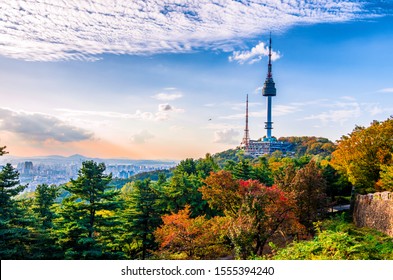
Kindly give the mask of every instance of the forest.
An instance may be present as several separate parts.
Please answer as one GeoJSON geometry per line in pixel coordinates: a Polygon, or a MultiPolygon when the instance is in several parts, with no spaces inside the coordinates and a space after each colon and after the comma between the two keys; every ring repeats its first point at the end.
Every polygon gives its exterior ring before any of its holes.
{"type": "MultiPolygon", "coordinates": [[[[104,175],[105,164],[92,161],[84,161],[77,177],[62,186],[40,184],[33,193],[24,193],[26,186],[20,185],[18,172],[8,163],[0,172],[0,259],[91,259],[95,260],[128,259],[393,259],[393,239],[373,230],[355,228],[351,222],[351,212],[335,214],[331,212],[332,206],[339,204],[349,204],[355,192],[362,194],[380,191],[393,191],[393,117],[383,121],[374,121],[367,127],[356,126],[353,131],[334,144],[326,138],[312,137],[289,137],[281,139],[293,143],[295,150],[289,156],[278,152],[258,158],[246,157],[241,149],[235,149],[198,159],[186,158],[171,171],[147,173],[127,182],[112,179],[111,175],[104,175]]],[[[7,153],[6,147],[0,147],[0,155],[7,153]]]]}

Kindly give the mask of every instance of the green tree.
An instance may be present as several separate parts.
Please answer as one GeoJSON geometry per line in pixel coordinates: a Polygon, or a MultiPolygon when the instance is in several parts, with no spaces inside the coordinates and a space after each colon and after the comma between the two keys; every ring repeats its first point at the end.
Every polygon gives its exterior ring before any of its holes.
{"type": "Polygon", "coordinates": [[[333,168],[329,161],[325,160],[320,161],[323,176],[325,179],[327,184],[326,193],[329,198],[330,196],[330,201],[333,205],[338,203],[340,205],[340,200],[336,196],[350,196],[351,192],[352,185],[348,181],[348,180],[344,175],[339,173],[338,171],[333,168]]]}
{"type": "Polygon", "coordinates": [[[252,175],[253,173],[253,179],[255,179],[268,186],[272,186],[274,182],[272,172],[269,167],[268,162],[266,157],[260,157],[257,164],[253,166],[252,175]]]}
{"type": "Polygon", "coordinates": [[[53,227],[53,221],[55,214],[51,207],[55,204],[56,199],[60,193],[59,188],[55,185],[48,186],[47,184],[41,184],[36,187],[35,192],[33,211],[37,214],[40,222],[40,226],[44,229],[48,229],[53,227]]]}
{"type": "Polygon", "coordinates": [[[150,180],[146,179],[147,180],[133,182],[127,193],[123,195],[125,202],[125,208],[121,213],[123,224],[123,233],[121,239],[123,244],[123,248],[128,258],[137,259],[146,259],[148,255],[149,251],[153,250],[157,248],[153,233],[157,227],[161,224],[161,209],[158,208],[158,192],[154,189],[150,180]]]}
{"type": "Polygon", "coordinates": [[[196,166],[196,171],[199,178],[205,178],[210,175],[211,171],[212,172],[218,171],[219,167],[212,156],[208,153],[207,153],[205,157],[206,158],[200,159],[198,160],[196,166]]]}
{"type": "Polygon", "coordinates": [[[174,176],[169,179],[168,182],[160,187],[161,196],[163,197],[163,201],[167,206],[165,207],[167,213],[171,212],[175,213],[183,209],[186,205],[190,205],[191,209],[191,216],[194,217],[205,214],[210,217],[216,214],[208,207],[207,201],[203,201],[201,193],[197,190],[202,186],[202,180],[212,172],[218,168],[210,155],[206,155],[206,158],[195,161],[192,159],[187,159],[181,162],[173,171],[174,176]]]}
{"type": "Polygon", "coordinates": [[[174,173],[177,174],[184,174],[184,173],[188,175],[195,174],[197,173],[197,171],[196,167],[197,163],[194,159],[190,158],[185,159],[187,160],[182,160],[176,168],[175,167],[174,173]]]}
{"type": "Polygon", "coordinates": [[[0,147],[0,156],[1,156],[7,153],[5,150],[6,148],[6,146],[2,146],[4,147],[0,147]]]}
{"type": "Polygon", "coordinates": [[[241,179],[246,180],[254,178],[254,174],[253,169],[249,160],[245,160],[243,159],[235,166],[232,172],[233,176],[237,179],[241,179]]]}
{"type": "Polygon", "coordinates": [[[84,161],[79,171],[77,180],[71,180],[69,184],[65,185],[64,189],[72,195],[64,199],[58,211],[59,216],[56,220],[57,233],[59,237],[59,243],[65,252],[65,258],[74,259],[95,259],[116,257],[116,253],[110,252],[109,248],[106,243],[100,241],[106,240],[105,235],[111,234],[105,230],[112,227],[116,224],[116,218],[110,215],[106,215],[106,211],[113,211],[120,207],[118,199],[119,191],[108,186],[111,180],[111,175],[104,175],[105,168],[105,164],[92,161],[84,161]]]}
{"type": "Polygon", "coordinates": [[[30,232],[27,227],[28,223],[24,217],[25,215],[21,206],[17,200],[15,199],[17,195],[21,193],[27,186],[19,185],[19,173],[8,162],[0,172],[0,259],[27,259],[30,255],[28,244],[27,244],[30,232]]]}
{"type": "Polygon", "coordinates": [[[29,210],[36,215],[32,216],[33,221],[31,237],[32,243],[32,251],[34,259],[61,259],[63,255],[60,247],[56,243],[56,238],[52,231],[53,227],[53,221],[55,218],[55,213],[53,209],[55,201],[60,193],[59,188],[54,185],[48,186],[47,184],[37,185],[34,194],[34,198],[32,201],[32,205],[29,210]]]}

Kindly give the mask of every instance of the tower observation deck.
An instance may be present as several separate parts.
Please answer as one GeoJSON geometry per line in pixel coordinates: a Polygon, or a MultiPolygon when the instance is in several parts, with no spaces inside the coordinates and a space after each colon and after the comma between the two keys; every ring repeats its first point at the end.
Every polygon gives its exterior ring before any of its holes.
{"type": "Polygon", "coordinates": [[[280,151],[285,154],[292,149],[292,145],[287,142],[278,141],[272,134],[273,125],[272,118],[272,97],[276,96],[276,89],[272,74],[272,40],[270,35],[269,44],[269,52],[268,71],[267,76],[262,89],[262,94],[267,100],[267,119],[265,123],[265,128],[267,132],[265,137],[264,137],[259,140],[250,140],[249,136],[248,121],[248,94],[246,101],[246,126],[244,136],[240,146],[244,149],[246,155],[249,155],[254,157],[259,156],[266,154],[270,154],[275,151],[280,151]]]}

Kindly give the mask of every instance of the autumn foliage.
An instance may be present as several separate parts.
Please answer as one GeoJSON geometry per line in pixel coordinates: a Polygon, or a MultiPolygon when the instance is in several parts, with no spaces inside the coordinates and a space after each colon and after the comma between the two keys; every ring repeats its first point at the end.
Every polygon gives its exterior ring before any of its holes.
{"type": "Polygon", "coordinates": [[[374,121],[368,128],[358,126],[347,136],[343,136],[339,142],[337,149],[332,155],[332,163],[333,167],[347,176],[349,180],[355,187],[359,193],[363,193],[374,192],[380,190],[391,190],[391,182],[388,178],[393,176],[392,170],[393,160],[393,117],[392,117],[383,122],[374,121]]]}
{"type": "Polygon", "coordinates": [[[218,217],[208,220],[203,216],[199,216],[195,218],[190,218],[190,207],[188,205],[177,213],[162,216],[163,225],[154,232],[157,240],[160,244],[160,250],[158,254],[160,258],[183,259],[215,259],[221,256],[228,254],[228,245],[225,244],[225,231],[228,226],[228,221],[223,217],[218,217]]]}

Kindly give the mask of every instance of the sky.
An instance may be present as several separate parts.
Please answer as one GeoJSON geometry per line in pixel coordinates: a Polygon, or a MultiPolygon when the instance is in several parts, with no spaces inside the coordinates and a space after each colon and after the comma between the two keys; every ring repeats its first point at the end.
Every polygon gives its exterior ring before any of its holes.
{"type": "Polygon", "coordinates": [[[148,0],[144,1],[108,0],[73,1],[47,0],[2,0],[0,7],[0,146],[6,146],[10,155],[19,156],[69,155],[80,154],[91,157],[143,159],[173,159],[198,158],[239,146],[244,133],[246,95],[249,94],[249,126],[251,140],[265,136],[266,101],[260,92],[266,77],[269,34],[272,38],[273,78],[276,84],[277,96],[273,98],[273,135],[277,137],[286,136],[317,136],[336,141],[353,130],[356,125],[367,126],[374,120],[385,121],[393,111],[393,0],[310,0],[306,1],[294,0],[148,0]]]}

